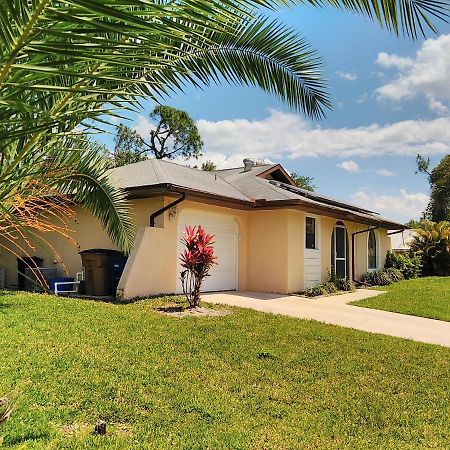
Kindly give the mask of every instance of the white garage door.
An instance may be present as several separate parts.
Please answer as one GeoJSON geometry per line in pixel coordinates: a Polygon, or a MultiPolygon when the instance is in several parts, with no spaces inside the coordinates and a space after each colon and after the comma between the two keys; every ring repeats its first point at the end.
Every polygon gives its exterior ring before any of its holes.
{"type": "Polygon", "coordinates": [[[177,287],[178,294],[182,292],[181,282],[179,279],[179,274],[182,270],[179,259],[179,256],[184,249],[181,240],[185,232],[185,226],[195,226],[201,225],[207,232],[214,235],[214,251],[217,258],[216,263],[210,272],[211,276],[206,278],[203,284],[202,291],[206,292],[211,291],[236,290],[237,286],[238,244],[238,226],[237,221],[234,217],[227,215],[211,213],[193,210],[183,210],[180,215],[178,225],[178,245],[177,249],[178,263],[177,274],[178,278],[177,287]]]}

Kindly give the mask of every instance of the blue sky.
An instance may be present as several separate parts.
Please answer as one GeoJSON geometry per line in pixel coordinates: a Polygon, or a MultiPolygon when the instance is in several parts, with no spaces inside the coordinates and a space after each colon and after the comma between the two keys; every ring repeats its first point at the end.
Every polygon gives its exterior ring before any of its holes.
{"type": "MultiPolygon", "coordinates": [[[[308,6],[278,12],[277,16],[303,34],[319,52],[324,61],[324,75],[328,79],[334,108],[323,121],[315,122],[295,114],[275,98],[256,89],[224,85],[211,87],[204,90],[189,89],[167,100],[166,104],[185,110],[197,121],[205,143],[205,159],[212,159],[221,167],[235,166],[245,156],[266,159],[283,164],[288,170],[313,176],[320,192],[372,208],[391,218],[404,221],[417,217],[427,202],[428,186],[425,177],[415,174],[415,156],[418,151],[428,155],[435,164],[450,149],[450,25],[439,24],[440,36],[428,35],[429,40],[420,39],[415,42],[389,34],[363,17],[329,8],[318,10],[308,6]]],[[[145,117],[154,105],[147,103],[144,111],[130,116],[129,126],[135,127],[145,135],[150,125],[145,117]]],[[[105,135],[99,139],[111,147],[112,137],[105,135]]]]}

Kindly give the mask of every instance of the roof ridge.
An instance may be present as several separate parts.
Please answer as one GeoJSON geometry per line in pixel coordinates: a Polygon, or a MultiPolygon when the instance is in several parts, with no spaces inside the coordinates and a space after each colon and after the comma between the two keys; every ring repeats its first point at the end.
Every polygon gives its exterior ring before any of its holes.
{"type": "MultiPolygon", "coordinates": [[[[162,180],[167,179],[168,174],[167,173],[164,169],[160,163],[161,160],[159,160],[156,158],[152,158],[148,160],[150,161],[156,175],[158,182],[162,182],[162,180]]],[[[171,179],[170,176],[169,179],[171,179]]]]}
{"type": "MultiPolygon", "coordinates": [[[[236,166],[238,167],[233,167],[222,169],[215,170],[214,172],[222,172],[232,170],[240,169],[244,169],[244,166],[236,166]]],[[[272,163],[270,164],[257,164],[253,166],[253,168],[271,166],[275,166],[280,164],[272,163]]]]}

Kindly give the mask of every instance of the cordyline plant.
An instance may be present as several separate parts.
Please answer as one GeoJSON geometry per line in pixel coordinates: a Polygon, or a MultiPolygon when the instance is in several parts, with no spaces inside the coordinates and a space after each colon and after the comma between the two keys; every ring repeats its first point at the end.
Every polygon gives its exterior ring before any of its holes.
{"type": "Polygon", "coordinates": [[[213,265],[217,263],[214,254],[213,240],[214,236],[205,232],[201,226],[195,227],[187,226],[186,233],[182,240],[186,248],[180,256],[181,264],[184,269],[180,276],[184,293],[188,301],[190,308],[195,308],[199,306],[200,302],[200,292],[203,281],[206,277],[210,276],[210,271],[213,265]]]}

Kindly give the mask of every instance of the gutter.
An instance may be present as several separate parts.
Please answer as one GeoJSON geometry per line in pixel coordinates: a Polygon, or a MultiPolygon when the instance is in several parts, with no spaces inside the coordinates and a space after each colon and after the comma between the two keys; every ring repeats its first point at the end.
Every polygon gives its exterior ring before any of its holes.
{"type": "Polygon", "coordinates": [[[366,233],[379,228],[379,226],[378,225],[373,227],[352,233],[352,280],[355,281],[355,236],[359,234],[366,233]]]}
{"type": "Polygon", "coordinates": [[[186,194],[187,193],[183,192],[178,194],[182,195],[179,198],[158,210],[150,215],[149,223],[150,227],[155,227],[155,219],[166,211],[177,205],[183,201],[184,201],[186,197],[186,194]]]}
{"type": "Polygon", "coordinates": [[[391,233],[387,233],[388,237],[389,236],[397,234],[402,233],[406,230],[404,229],[410,229],[408,226],[407,228],[405,227],[406,228],[402,229],[390,232],[391,233]]]}

